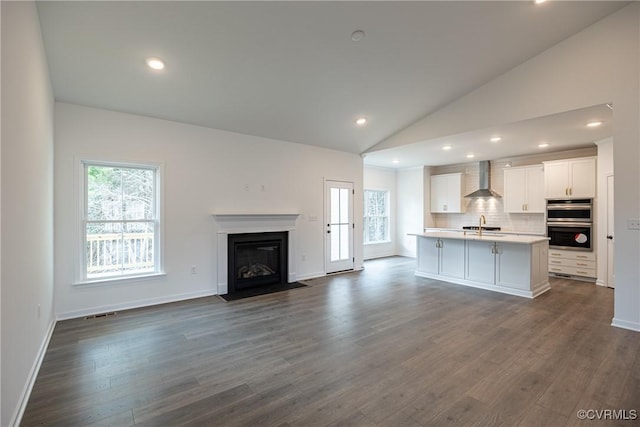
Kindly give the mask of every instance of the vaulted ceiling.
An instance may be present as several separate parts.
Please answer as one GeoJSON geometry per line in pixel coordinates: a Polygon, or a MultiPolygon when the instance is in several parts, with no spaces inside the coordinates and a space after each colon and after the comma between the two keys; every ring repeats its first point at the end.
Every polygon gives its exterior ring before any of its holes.
{"type": "Polygon", "coordinates": [[[628,2],[594,1],[549,2],[538,5],[531,1],[495,2],[168,2],[63,2],[47,1],[37,3],[55,99],[65,102],[149,116],[269,138],[358,153],[362,153],[384,139],[624,6],[628,2]],[[167,68],[159,72],[148,69],[144,61],[151,56],[164,59],[167,68]],[[368,118],[368,125],[359,128],[354,121],[361,116],[368,118]],[[365,33],[360,41],[352,41],[352,33],[359,29],[365,33]]]}

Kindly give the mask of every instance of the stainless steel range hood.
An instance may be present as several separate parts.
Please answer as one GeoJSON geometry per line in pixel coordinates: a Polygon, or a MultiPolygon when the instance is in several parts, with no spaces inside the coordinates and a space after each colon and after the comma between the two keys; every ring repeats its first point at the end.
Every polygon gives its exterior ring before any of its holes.
{"type": "Polygon", "coordinates": [[[479,189],[465,196],[467,198],[497,197],[502,197],[490,188],[490,161],[479,161],[479,189]]]}

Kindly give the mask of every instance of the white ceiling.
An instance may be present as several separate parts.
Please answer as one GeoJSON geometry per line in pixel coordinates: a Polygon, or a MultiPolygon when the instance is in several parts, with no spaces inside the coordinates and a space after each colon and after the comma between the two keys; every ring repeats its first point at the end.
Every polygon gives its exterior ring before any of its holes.
{"type": "Polygon", "coordinates": [[[539,6],[530,1],[494,2],[59,2],[47,1],[37,3],[55,98],[60,101],[178,121],[252,135],[360,153],[421,118],[433,112],[625,5],[627,2],[595,1],[548,2],[539,6]],[[166,61],[166,71],[154,72],[145,67],[145,58],[156,55],[166,61]],[[367,34],[361,42],[352,42],[351,33],[361,28],[367,34]],[[359,115],[369,117],[369,124],[361,129],[353,124],[359,115]]]}
{"type": "Polygon", "coordinates": [[[502,125],[446,137],[429,140],[394,148],[364,154],[364,164],[392,168],[405,168],[426,165],[432,166],[463,163],[482,160],[491,160],[537,153],[552,152],[594,146],[595,142],[612,136],[613,128],[613,107],[610,103],[611,108],[606,105],[599,105],[519,122],[502,125]],[[585,125],[599,120],[603,125],[596,127],[589,127],[585,125]],[[502,139],[497,142],[490,141],[493,136],[498,136],[502,139]],[[443,150],[443,146],[451,146],[450,150],[443,150]],[[473,154],[474,158],[467,158],[468,154],[473,154]],[[545,147],[539,147],[540,144],[549,144],[545,147]]]}

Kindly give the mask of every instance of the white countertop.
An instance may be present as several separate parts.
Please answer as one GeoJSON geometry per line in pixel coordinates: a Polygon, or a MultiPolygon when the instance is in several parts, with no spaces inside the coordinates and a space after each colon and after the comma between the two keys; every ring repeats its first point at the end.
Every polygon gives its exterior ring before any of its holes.
{"type": "MultiPolygon", "coordinates": [[[[542,232],[521,231],[507,230],[483,230],[483,236],[486,232],[486,234],[512,235],[529,236],[533,236],[544,237],[546,233],[542,232]]],[[[470,233],[476,232],[478,230],[464,230],[460,228],[426,228],[422,231],[427,232],[441,232],[445,231],[450,232],[457,232],[461,233],[465,232],[470,233]]]]}
{"type": "Polygon", "coordinates": [[[426,237],[446,239],[473,240],[477,240],[493,242],[515,243],[526,244],[532,244],[545,241],[548,241],[548,237],[543,236],[515,234],[504,232],[492,231],[483,231],[482,236],[479,236],[476,231],[472,231],[462,232],[457,230],[455,231],[427,231],[423,233],[408,234],[419,237],[426,237]]]}

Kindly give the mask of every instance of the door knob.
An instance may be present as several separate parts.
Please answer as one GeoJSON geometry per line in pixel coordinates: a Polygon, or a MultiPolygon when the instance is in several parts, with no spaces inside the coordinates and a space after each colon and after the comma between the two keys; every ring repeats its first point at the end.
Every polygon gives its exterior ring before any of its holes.
{"type": "Polygon", "coordinates": [[[613,240],[613,236],[611,235],[607,235],[606,239],[607,238],[609,240],[613,240]]]}

